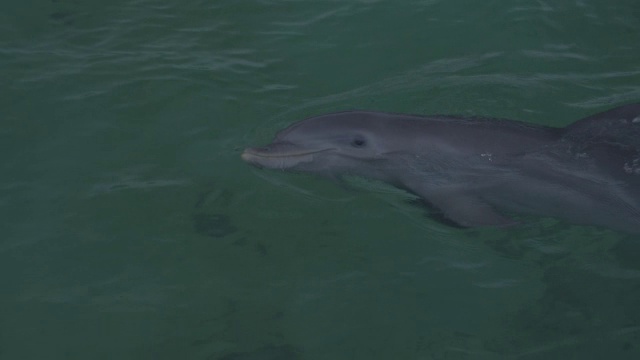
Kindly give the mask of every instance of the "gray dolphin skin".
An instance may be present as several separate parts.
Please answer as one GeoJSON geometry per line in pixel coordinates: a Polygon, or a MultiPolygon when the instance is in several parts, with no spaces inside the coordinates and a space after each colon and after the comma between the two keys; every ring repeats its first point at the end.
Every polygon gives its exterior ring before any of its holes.
{"type": "Polygon", "coordinates": [[[382,181],[417,195],[447,223],[461,227],[506,226],[520,223],[511,217],[520,213],[560,218],[576,224],[602,226],[629,233],[640,234],[640,103],[622,106],[579,120],[564,128],[547,127],[510,120],[485,118],[444,116],[422,116],[363,111],[351,111],[328,114],[302,120],[279,132],[270,145],[245,149],[241,157],[244,161],[261,168],[310,173],[334,179],[349,175],[382,181]]]}

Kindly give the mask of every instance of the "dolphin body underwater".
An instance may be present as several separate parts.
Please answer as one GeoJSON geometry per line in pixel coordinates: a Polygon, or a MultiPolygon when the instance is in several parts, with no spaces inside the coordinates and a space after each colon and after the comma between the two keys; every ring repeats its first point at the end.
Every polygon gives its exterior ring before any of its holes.
{"type": "Polygon", "coordinates": [[[241,156],[244,161],[261,168],[310,173],[335,179],[351,175],[382,181],[417,195],[445,222],[458,227],[508,226],[519,223],[509,215],[528,214],[560,218],[576,224],[602,226],[629,233],[640,234],[640,103],[618,107],[577,121],[563,128],[548,127],[510,120],[471,117],[437,116],[422,116],[364,111],[350,111],[327,114],[302,120],[277,133],[272,143],[266,146],[246,148],[241,156]]]}

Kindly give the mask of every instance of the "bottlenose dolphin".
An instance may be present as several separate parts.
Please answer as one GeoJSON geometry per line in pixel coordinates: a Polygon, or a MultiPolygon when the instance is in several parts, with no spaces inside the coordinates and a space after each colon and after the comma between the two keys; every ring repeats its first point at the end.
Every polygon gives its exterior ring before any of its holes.
{"type": "Polygon", "coordinates": [[[623,106],[582,119],[564,128],[547,127],[511,120],[473,117],[437,116],[423,116],[365,111],[350,111],[327,114],[302,120],[277,133],[272,143],[266,146],[246,148],[241,157],[250,164],[264,168],[311,173],[335,179],[348,174],[382,181],[417,195],[449,222],[461,227],[504,226],[519,223],[511,215],[528,214],[561,218],[577,224],[597,225],[632,233],[640,233],[640,103],[623,106]]]}

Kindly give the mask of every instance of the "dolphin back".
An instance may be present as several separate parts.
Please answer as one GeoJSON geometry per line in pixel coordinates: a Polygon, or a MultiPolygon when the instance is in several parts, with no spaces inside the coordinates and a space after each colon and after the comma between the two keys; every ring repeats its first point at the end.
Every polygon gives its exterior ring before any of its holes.
{"type": "Polygon", "coordinates": [[[581,119],[566,127],[564,133],[564,139],[578,144],[589,145],[605,143],[623,148],[634,148],[639,151],[640,145],[640,103],[635,103],[622,106],[581,119]]]}
{"type": "Polygon", "coordinates": [[[602,172],[606,172],[614,180],[624,184],[634,199],[634,202],[640,206],[640,102],[619,107],[581,119],[566,127],[561,140],[565,146],[568,146],[569,152],[575,159],[589,159],[594,166],[602,172]]]}

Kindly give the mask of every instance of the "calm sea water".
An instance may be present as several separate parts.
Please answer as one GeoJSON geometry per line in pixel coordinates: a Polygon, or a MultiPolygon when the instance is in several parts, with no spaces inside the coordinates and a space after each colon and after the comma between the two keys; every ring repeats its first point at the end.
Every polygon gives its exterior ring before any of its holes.
{"type": "Polygon", "coordinates": [[[354,192],[312,177],[254,170],[239,161],[239,149],[268,141],[275,131],[296,120],[329,111],[358,108],[398,112],[495,116],[558,126],[611,107],[640,100],[640,4],[635,0],[518,1],[234,0],[199,1],[121,0],[89,3],[77,0],[6,0],[0,15],[0,350],[1,359],[217,359],[224,360],[325,359],[537,359],[640,358],[640,239],[603,229],[567,225],[552,219],[532,219],[532,225],[516,229],[472,231],[451,229],[427,219],[422,210],[407,204],[404,194],[364,182],[354,192]]]}

